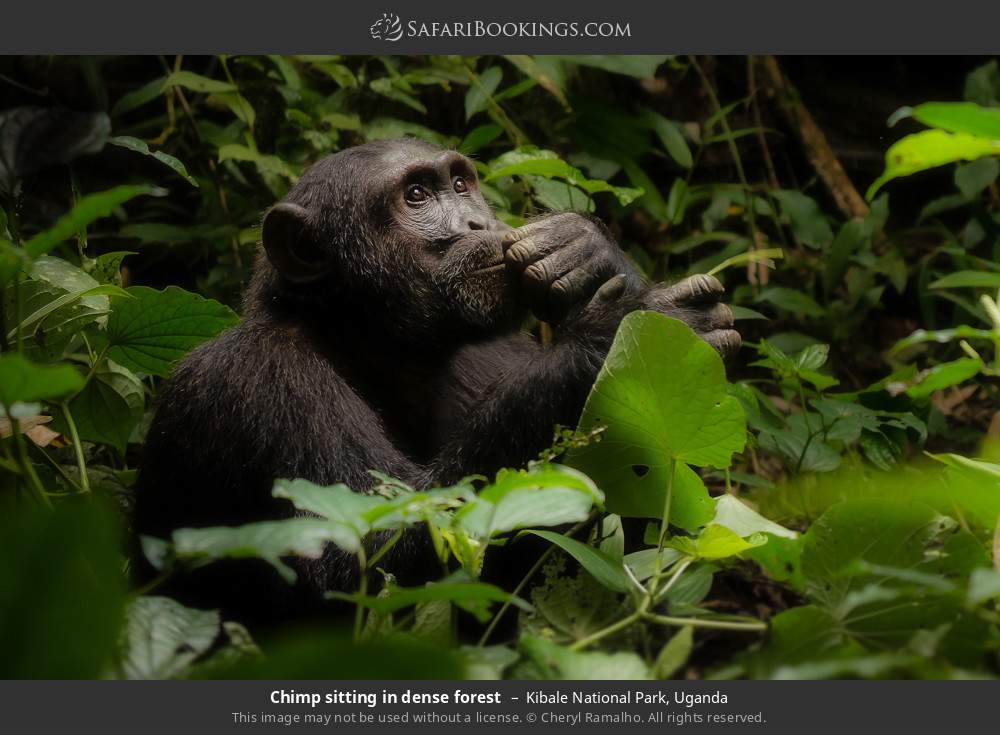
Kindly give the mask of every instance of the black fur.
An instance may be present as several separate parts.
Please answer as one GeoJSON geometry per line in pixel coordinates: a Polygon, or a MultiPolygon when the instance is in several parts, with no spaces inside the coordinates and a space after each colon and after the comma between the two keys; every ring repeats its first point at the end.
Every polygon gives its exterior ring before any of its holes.
{"type": "MultiPolygon", "coordinates": [[[[528,288],[529,242],[496,273],[472,274],[504,257],[506,227],[497,221],[475,188],[473,167],[456,154],[410,140],[367,144],[329,157],[307,171],[286,198],[290,213],[277,211],[263,229],[267,254],[258,255],[253,282],[245,297],[243,323],[189,354],[164,387],[148,438],[138,484],[135,526],[140,533],[163,537],[180,527],[239,524],[291,515],[291,504],[270,497],[275,478],[304,478],[320,484],[345,483],[361,493],[374,483],[367,470],[377,469],[419,488],[450,483],[472,473],[490,475],[500,468],[523,466],[551,442],[555,424],[574,426],[621,317],[631,309],[654,308],[683,318],[708,337],[729,326],[713,292],[645,285],[606,234],[576,215],[554,215],[559,232],[586,233],[558,239],[562,261],[577,259],[596,275],[567,300],[564,282],[559,304],[572,303],[555,326],[555,340],[544,348],[518,328],[539,292],[537,283],[528,288]],[[412,180],[427,180],[432,199],[412,206],[406,199],[412,180]],[[313,264],[322,277],[302,282],[301,263],[313,264]],[[453,172],[469,178],[468,191],[458,195],[453,172]],[[280,270],[290,252],[295,279],[280,270]],[[625,276],[593,295],[618,272],[625,276]]],[[[319,598],[322,591],[356,586],[354,561],[330,549],[322,560],[299,563],[301,583],[292,591],[260,562],[214,565],[187,577],[179,592],[187,601],[257,618],[279,617],[319,598]]],[[[403,541],[386,564],[406,581],[436,570],[418,533],[403,541]]],[[[547,243],[544,225],[534,242],[547,243]]],[[[560,274],[545,274],[550,285],[560,274]]]]}

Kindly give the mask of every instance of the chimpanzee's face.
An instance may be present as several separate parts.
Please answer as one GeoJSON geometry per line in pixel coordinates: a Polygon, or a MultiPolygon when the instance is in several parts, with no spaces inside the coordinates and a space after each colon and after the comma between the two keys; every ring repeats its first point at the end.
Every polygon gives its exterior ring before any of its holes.
{"type": "Polygon", "coordinates": [[[512,297],[501,246],[502,235],[511,228],[497,219],[483,197],[475,168],[470,160],[455,152],[420,144],[413,146],[400,145],[385,152],[380,158],[386,181],[385,199],[392,240],[405,250],[405,257],[415,269],[414,276],[428,287],[443,308],[467,325],[491,328],[518,320],[521,314],[512,297]]]}
{"type": "Polygon", "coordinates": [[[514,325],[525,315],[514,296],[503,261],[502,236],[511,228],[497,219],[481,194],[475,167],[465,156],[420,141],[408,139],[372,142],[331,155],[307,170],[285,200],[271,208],[264,219],[262,238],[269,260],[293,290],[304,290],[316,295],[339,293],[407,336],[428,341],[460,335],[467,338],[469,329],[492,331],[514,325]]]}

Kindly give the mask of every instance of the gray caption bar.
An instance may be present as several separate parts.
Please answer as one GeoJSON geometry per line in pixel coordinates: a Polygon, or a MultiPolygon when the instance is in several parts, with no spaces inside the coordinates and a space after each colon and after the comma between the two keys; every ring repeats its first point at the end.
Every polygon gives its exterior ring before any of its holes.
{"type": "Polygon", "coordinates": [[[344,3],[333,0],[286,0],[282,2],[173,0],[144,8],[133,0],[61,3],[40,0],[6,4],[0,50],[4,53],[301,53],[370,54],[450,53],[463,54],[531,53],[626,54],[653,53],[923,53],[992,54],[1000,50],[1000,3],[977,0],[950,0],[946,5],[926,0],[840,0],[834,4],[823,0],[718,0],[701,3],[628,0],[600,3],[540,3],[527,0],[507,0],[499,5],[437,0],[413,3],[384,0],[378,3],[344,3]]]}
{"type": "Polygon", "coordinates": [[[701,732],[762,731],[800,735],[805,727],[810,733],[877,732],[937,733],[958,723],[992,723],[996,682],[752,682],[635,682],[297,681],[200,682],[0,681],[0,704],[8,732],[62,732],[79,730],[81,725],[105,735],[141,732],[147,735],[206,732],[314,731],[321,726],[345,733],[418,732],[466,732],[471,727],[527,732],[596,732],[616,728],[653,732],[676,726],[701,732]]]}

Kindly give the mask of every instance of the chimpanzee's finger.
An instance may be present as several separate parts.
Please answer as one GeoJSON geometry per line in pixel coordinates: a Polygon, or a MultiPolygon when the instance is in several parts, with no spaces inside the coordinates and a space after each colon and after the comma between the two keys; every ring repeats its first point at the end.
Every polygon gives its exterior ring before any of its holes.
{"type": "Polygon", "coordinates": [[[725,290],[722,284],[713,276],[705,274],[698,274],[687,278],[667,288],[664,295],[676,304],[698,304],[716,301],[724,294],[725,290]]]}
{"type": "Polygon", "coordinates": [[[708,328],[703,331],[732,329],[734,322],[734,316],[730,307],[723,303],[716,303],[705,312],[705,320],[708,328]]]}
{"type": "Polygon", "coordinates": [[[598,289],[585,308],[585,311],[599,310],[620,298],[625,292],[627,288],[628,279],[626,274],[622,273],[616,275],[608,280],[602,285],[598,289]]]}
{"type": "Polygon", "coordinates": [[[549,292],[549,300],[555,310],[564,310],[589,298],[602,284],[604,276],[596,269],[585,264],[561,276],[551,284],[549,292]]]}
{"type": "Polygon", "coordinates": [[[718,329],[707,333],[700,335],[707,343],[717,350],[724,359],[732,357],[740,349],[741,343],[741,337],[737,331],[730,329],[718,329]]]}
{"type": "Polygon", "coordinates": [[[505,235],[503,245],[507,246],[531,236],[532,235],[553,230],[556,223],[563,215],[557,214],[539,219],[508,231],[505,235]]]}

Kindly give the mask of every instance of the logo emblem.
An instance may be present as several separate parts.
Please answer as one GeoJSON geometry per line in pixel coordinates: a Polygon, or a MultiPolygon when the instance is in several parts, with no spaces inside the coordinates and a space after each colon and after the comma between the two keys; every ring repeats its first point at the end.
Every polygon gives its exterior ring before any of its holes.
{"type": "Polygon", "coordinates": [[[370,26],[371,37],[376,40],[383,40],[392,42],[397,41],[403,36],[403,30],[401,21],[398,15],[390,13],[383,13],[382,17],[376,22],[370,26]]]}

